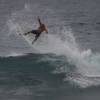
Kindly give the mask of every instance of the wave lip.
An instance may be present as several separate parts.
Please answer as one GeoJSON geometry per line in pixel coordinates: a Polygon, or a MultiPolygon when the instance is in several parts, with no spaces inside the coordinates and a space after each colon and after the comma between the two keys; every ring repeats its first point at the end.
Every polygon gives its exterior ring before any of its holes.
{"type": "Polygon", "coordinates": [[[12,52],[6,55],[0,56],[3,57],[7,58],[10,57],[16,57],[28,55],[24,53],[20,53],[12,52]]]}

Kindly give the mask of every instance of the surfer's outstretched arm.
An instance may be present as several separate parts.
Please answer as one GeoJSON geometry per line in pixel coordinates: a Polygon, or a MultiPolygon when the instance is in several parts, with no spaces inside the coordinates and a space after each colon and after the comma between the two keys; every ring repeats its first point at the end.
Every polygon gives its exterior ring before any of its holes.
{"type": "Polygon", "coordinates": [[[39,17],[38,16],[38,21],[41,26],[42,23],[39,17]]]}

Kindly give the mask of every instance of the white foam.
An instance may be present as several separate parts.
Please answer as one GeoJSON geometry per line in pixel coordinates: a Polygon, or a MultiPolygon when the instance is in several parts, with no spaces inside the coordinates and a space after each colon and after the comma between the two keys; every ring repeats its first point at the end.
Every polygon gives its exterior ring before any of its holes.
{"type": "Polygon", "coordinates": [[[20,53],[12,52],[8,54],[1,57],[14,57],[23,56],[27,55],[24,53],[20,53]]]}
{"type": "MultiPolygon", "coordinates": [[[[70,30],[70,34],[66,29],[66,35],[71,36],[70,39],[73,39],[69,41],[67,38],[69,37],[67,37],[65,41],[61,40],[61,37],[60,37],[56,35],[47,35],[47,38],[46,35],[42,41],[41,38],[39,43],[39,41],[35,44],[34,48],[38,50],[40,50],[41,53],[53,53],[58,55],[62,55],[66,56],[66,57],[70,64],[75,65],[77,69],[76,71],[78,72],[75,72],[81,74],[81,77],[76,77],[74,76],[71,78],[68,79],[75,83],[79,84],[81,87],[85,87],[93,85],[99,85],[100,83],[100,79],[94,80],[87,78],[86,77],[95,77],[100,77],[100,66],[99,68],[100,62],[100,54],[94,54],[90,49],[82,51],[79,49],[74,39],[72,38],[74,38],[70,30]],[[82,77],[85,76],[85,77],[86,78],[82,77]]],[[[67,69],[65,68],[63,68],[64,69],[63,72],[67,72],[67,69]]],[[[65,67],[67,66],[62,66],[65,67]]],[[[62,69],[61,70],[62,73],[62,69]]]]}

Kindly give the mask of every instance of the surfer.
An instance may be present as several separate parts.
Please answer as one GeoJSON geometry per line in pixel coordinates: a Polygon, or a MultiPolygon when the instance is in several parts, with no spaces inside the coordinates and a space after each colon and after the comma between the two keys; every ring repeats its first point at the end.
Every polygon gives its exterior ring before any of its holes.
{"type": "Polygon", "coordinates": [[[31,34],[35,34],[35,38],[32,42],[32,44],[40,37],[41,33],[45,31],[47,34],[48,32],[48,31],[45,25],[45,24],[42,23],[39,17],[38,18],[39,26],[36,30],[32,30],[26,33],[23,34],[26,35],[27,35],[31,33],[31,34]]]}

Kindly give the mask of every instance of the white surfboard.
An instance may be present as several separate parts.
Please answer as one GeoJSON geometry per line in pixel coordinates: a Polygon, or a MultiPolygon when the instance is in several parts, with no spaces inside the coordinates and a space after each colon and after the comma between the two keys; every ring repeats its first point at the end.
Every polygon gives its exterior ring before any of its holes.
{"type": "Polygon", "coordinates": [[[35,35],[31,33],[26,35],[22,34],[21,35],[25,40],[26,41],[30,44],[29,45],[33,46],[31,45],[33,45],[32,42],[34,41],[35,37],[35,35]]]}
{"type": "Polygon", "coordinates": [[[26,40],[31,47],[33,45],[32,42],[35,38],[35,34],[30,34],[32,33],[25,35],[24,34],[24,33],[22,29],[20,29],[22,28],[18,26],[18,30],[17,34],[21,36],[25,39],[25,42],[26,40]]]}

